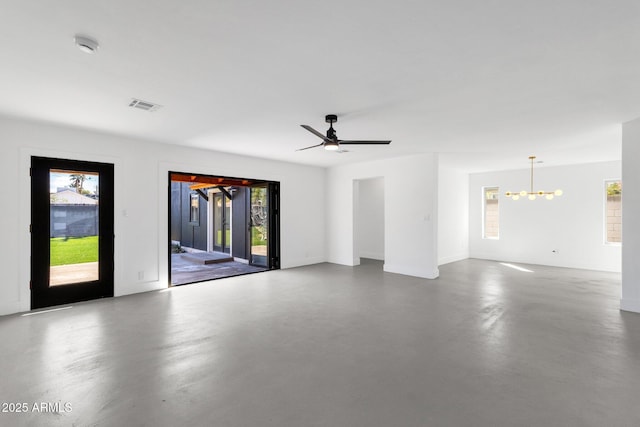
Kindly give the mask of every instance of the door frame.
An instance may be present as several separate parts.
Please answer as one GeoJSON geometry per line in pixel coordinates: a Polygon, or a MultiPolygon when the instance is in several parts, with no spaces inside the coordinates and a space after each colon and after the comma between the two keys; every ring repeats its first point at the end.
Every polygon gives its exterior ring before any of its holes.
{"type": "Polygon", "coordinates": [[[226,206],[227,201],[232,202],[223,192],[212,192],[209,197],[212,199],[211,210],[212,208],[212,225],[211,229],[212,233],[212,251],[216,252],[232,254],[232,237],[230,237],[230,241],[227,243],[226,232],[227,227],[231,230],[231,234],[233,233],[232,228],[232,207],[231,205],[229,218],[227,217],[226,206]],[[217,246],[215,237],[216,229],[216,208],[215,204],[218,197],[221,198],[222,203],[220,223],[222,231],[221,236],[221,246],[217,246]],[[226,248],[230,252],[224,252],[226,248]],[[220,251],[216,249],[220,247],[220,251]]]}
{"type": "Polygon", "coordinates": [[[30,155],[30,213],[30,253],[31,257],[30,276],[30,297],[31,309],[41,308],[112,296],[114,295],[114,267],[115,263],[114,248],[115,225],[114,208],[115,164],[108,163],[30,155]],[[100,173],[100,199],[102,203],[98,204],[100,222],[99,229],[99,280],[62,285],[54,287],[49,286],[50,222],[50,206],[49,187],[50,169],[75,170],[100,173]]]}
{"type": "MultiPolygon", "coordinates": [[[[170,168],[166,169],[167,185],[167,216],[166,220],[167,232],[167,267],[168,287],[174,286],[171,281],[172,249],[172,242],[171,238],[172,228],[171,220],[172,218],[171,191],[172,175],[193,176],[198,176],[208,178],[215,178],[231,180],[243,183],[237,186],[249,187],[260,184],[267,185],[269,189],[269,202],[274,212],[269,219],[270,234],[274,237],[269,239],[268,243],[268,247],[269,254],[267,271],[276,269],[280,269],[280,253],[281,249],[280,242],[280,183],[276,181],[265,180],[263,179],[244,178],[204,173],[184,172],[170,168]]],[[[213,217],[212,213],[213,209],[211,209],[207,217],[213,231],[213,217]]],[[[209,209],[213,207],[212,199],[210,196],[208,205],[209,209]]],[[[212,242],[206,246],[212,250],[214,246],[212,242]]],[[[250,250],[247,245],[247,257],[250,257],[250,250]]],[[[229,245],[231,253],[233,252],[232,241],[229,245]]],[[[249,224],[247,218],[247,223],[241,226],[248,228],[249,224]]],[[[231,224],[237,228],[238,224],[231,224]]],[[[218,279],[207,279],[206,281],[218,279]]],[[[243,273],[246,274],[255,274],[253,273],[243,273]]],[[[233,204],[231,209],[233,213],[233,204]]],[[[250,199],[248,203],[250,206],[250,199]]],[[[231,233],[233,236],[233,229],[231,233]]]]}
{"type": "MultiPolygon", "coordinates": [[[[268,182],[260,183],[253,185],[249,188],[266,188],[267,192],[267,228],[267,245],[266,266],[253,262],[252,254],[251,215],[248,216],[248,223],[249,231],[247,236],[248,240],[247,244],[249,264],[267,268],[268,269],[280,269],[280,205],[279,182],[269,181],[268,182]]],[[[251,208],[251,191],[249,194],[249,211],[251,208]]]]}

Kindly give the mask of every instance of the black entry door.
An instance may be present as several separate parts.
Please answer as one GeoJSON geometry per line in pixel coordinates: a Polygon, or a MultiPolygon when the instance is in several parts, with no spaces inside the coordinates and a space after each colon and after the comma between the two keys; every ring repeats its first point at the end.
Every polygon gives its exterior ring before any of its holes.
{"type": "Polygon", "coordinates": [[[31,168],[31,308],[33,309],[99,298],[113,296],[113,272],[114,216],[113,165],[109,164],[39,157],[32,157],[31,168]]]}

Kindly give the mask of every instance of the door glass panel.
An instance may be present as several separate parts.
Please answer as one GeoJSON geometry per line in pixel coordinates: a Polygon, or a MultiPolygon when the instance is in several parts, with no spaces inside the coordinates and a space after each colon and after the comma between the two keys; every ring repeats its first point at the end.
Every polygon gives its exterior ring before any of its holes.
{"type": "Polygon", "coordinates": [[[231,199],[224,197],[225,203],[225,210],[224,225],[225,235],[224,248],[223,252],[230,253],[231,235],[231,199]]]}
{"type": "Polygon", "coordinates": [[[49,185],[50,201],[49,205],[50,227],[50,266],[49,285],[54,286],[95,281],[99,281],[99,174],[95,172],[58,170],[50,168],[49,177],[49,185]]]}
{"type": "Polygon", "coordinates": [[[215,250],[222,251],[222,242],[223,244],[222,231],[223,212],[222,203],[222,194],[216,193],[214,197],[214,242],[215,250]]]}
{"type": "Polygon", "coordinates": [[[253,187],[251,190],[251,211],[250,228],[251,250],[251,264],[267,267],[267,259],[268,253],[267,248],[268,234],[267,236],[268,226],[268,209],[267,188],[263,187],[253,187]]]}

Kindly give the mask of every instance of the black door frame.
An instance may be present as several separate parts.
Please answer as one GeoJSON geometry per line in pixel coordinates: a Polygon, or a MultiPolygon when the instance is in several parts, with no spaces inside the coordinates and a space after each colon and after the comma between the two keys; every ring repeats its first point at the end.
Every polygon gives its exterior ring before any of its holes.
{"type": "Polygon", "coordinates": [[[280,192],[280,184],[277,182],[268,182],[269,214],[269,233],[272,233],[268,239],[269,269],[280,269],[280,192]]]}
{"type": "MultiPolygon", "coordinates": [[[[247,246],[248,248],[249,264],[272,269],[280,269],[280,225],[279,204],[280,200],[279,189],[279,182],[267,181],[266,182],[255,184],[249,188],[266,188],[267,192],[267,204],[268,208],[267,221],[267,245],[266,266],[253,261],[252,246],[252,240],[251,229],[252,223],[251,215],[249,215],[248,227],[249,229],[247,246]]],[[[249,199],[249,209],[251,209],[251,193],[249,199]]]]}
{"type": "Polygon", "coordinates": [[[34,309],[106,297],[113,297],[114,293],[114,164],[33,156],[31,156],[31,280],[31,309],[34,309]],[[50,183],[50,169],[93,172],[100,173],[99,188],[100,197],[98,206],[99,218],[99,279],[95,281],[61,285],[53,287],[49,286],[50,270],[50,183]]]}

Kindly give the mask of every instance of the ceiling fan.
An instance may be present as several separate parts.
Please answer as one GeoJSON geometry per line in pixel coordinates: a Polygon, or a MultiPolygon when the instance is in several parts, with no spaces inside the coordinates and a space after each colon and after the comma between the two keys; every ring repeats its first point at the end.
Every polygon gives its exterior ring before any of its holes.
{"type": "Polygon", "coordinates": [[[326,131],[326,136],[311,127],[307,125],[300,125],[305,129],[322,139],[324,141],[319,144],[303,148],[297,150],[295,151],[300,151],[323,146],[325,149],[331,151],[337,151],[341,150],[340,145],[387,145],[391,143],[391,140],[342,140],[338,139],[335,131],[332,125],[337,121],[337,115],[330,114],[325,116],[325,121],[330,124],[330,128],[326,131]]]}

